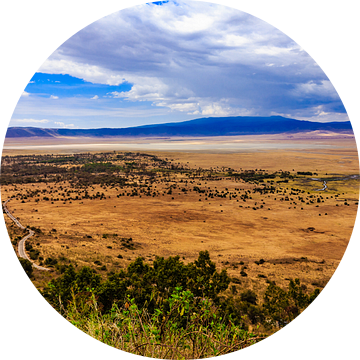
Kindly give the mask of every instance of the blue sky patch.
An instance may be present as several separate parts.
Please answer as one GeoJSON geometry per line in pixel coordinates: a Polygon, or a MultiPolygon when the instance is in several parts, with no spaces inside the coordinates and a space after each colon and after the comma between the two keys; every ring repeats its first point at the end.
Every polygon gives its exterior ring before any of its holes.
{"type": "Polygon", "coordinates": [[[107,96],[112,92],[126,92],[131,90],[132,85],[126,82],[117,86],[113,86],[100,84],[96,84],[65,74],[66,75],[58,74],[49,74],[38,72],[36,72],[26,87],[25,91],[31,94],[35,94],[42,97],[56,96],[60,98],[67,97],[82,97],[91,98],[95,96],[99,97],[99,98],[107,96]]]}

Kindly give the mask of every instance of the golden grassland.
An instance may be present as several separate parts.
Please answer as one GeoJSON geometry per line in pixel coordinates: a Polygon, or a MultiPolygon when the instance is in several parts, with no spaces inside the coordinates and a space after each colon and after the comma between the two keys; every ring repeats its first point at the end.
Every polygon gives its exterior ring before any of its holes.
{"type": "MultiPolygon", "coordinates": [[[[70,262],[79,266],[91,266],[104,275],[109,271],[125,267],[141,255],[149,264],[158,256],[168,257],[178,255],[186,262],[194,261],[201,250],[208,250],[218,269],[226,269],[232,278],[235,289],[253,289],[260,293],[265,292],[268,280],[275,281],[277,285],[285,287],[291,278],[299,278],[309,291],[324,287],[340,262],[352,233],[358,206],[359,192],[359,178],[350,179],[345,176],[359,174],[357,150],[354,139],[318,140],[330,146],[320,148],[230,152],[160,151],[145,152],[192,170],[194,175],[188,176],[180,171],[170,171],[166,177],[160,172],[153,182],[146,183],[150,197],[143,194],[132,196],[133,187],[91,185],[88,189],[89,194],[103,193],[105,198],[57,201],[43,201],[43,194],[50,196],[71,190],[80,195],[82,190],[75,189],[67,182],[26,184],[19,186],[3,185],[1,190],[2,200],[15,196],[8,204],[9,210],[25,225],[40,228],[42,232],[30,240],[33,248],[38,249],[42,258],[52,257],[65,264],[70,262]],[[284,184],[279,177],[265,181],[266,186],[274,186],[277,192],[261,194],[252,190],[260,185],[226,176],[228,167],[235,171],[246,170],[287,171],[293,174],[300,172],[310,172],[318,174],[311,176],[298,176],[284,184]],[[24,201],[19,197],[36,189],[40,190],[42,194],[37,202],[30,197],[24,201]],[[310,178],[338,178],[327,182],[328,190],[319,191],[323,183],[310,178]],[[222,175],[220,180],[206,177],[206,169],[211,169],[222,175]],[[229,194],[224,198],[207,196],[208,192],[229,194]],[[240,198],[247,190],[250,197],[244,201],[240,198]],[[204,193],[194,192],[194,187],[208,191],[204,193]]],[[[56,274],[34,270],[36,274],[34,284],[40,288],[56,274]]],[[[5,215],[6,224],[12,240],[21,233],[5,215]]],[[[131,171],[125,175],[131,182],[145,185],[145,179],[131,171]]],[[[5,150],[3,155],[25,154],[30,151],[5,150]]]]}

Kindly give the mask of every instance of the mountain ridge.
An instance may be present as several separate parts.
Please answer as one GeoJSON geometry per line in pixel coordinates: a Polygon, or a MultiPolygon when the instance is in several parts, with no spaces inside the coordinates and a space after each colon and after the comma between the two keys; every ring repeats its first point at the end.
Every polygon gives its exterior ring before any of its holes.
{"type": "Polygon", "coordinates": [[[269,117],[214,117],[202,118],[180,122],[176,122],[160,124],[153,124],[124,128],[106,128],[88,129],[48,128],[26,127],[9,127],[5,138],[39,137],[94,137],[114,137],[171,136],[223,136],[246,135],[255,135],[289,133],[302,132],[320,130],[333,131],[337,132],[352,131],[352,129],[350,121],[342,122],[329,122],[325,123],[287,118],[280,116],[271,116],[269,117]]]}

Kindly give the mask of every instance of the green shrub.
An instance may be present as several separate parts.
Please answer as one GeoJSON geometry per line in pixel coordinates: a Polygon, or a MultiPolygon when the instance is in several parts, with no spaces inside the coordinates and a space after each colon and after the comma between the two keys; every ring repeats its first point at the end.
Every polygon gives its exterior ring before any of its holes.
{"type": "Polygon", "coordinates": [[[103,315],[99,310],[100,306],[97,302],[95,294],[88,290],[91,300],[74,295],[68,305],[67,309],[64,313],[64,317],[78,328],[106,344],[130,353],[153,358],[184,359],[206,358],[226,354],[244,348],[261,340],[265,336],[257,336],[234,324],[230,316],[220,316],[215,305],[211,300],[205,298],[196,303],[194,293],[178,287],[164,300],[168,305],[167,310],[160,307],[155,308],[153,313],[149,313],[147,308],[139,307],[133,298],[127,296],[122,307],[114,305],[109,313],[103,315]]]}
{"type": "Polygon", "coordinates": [[[272,283],[268,287],[265,294],[263,308],[269,324],[280,327],[284,326],[298,316],[302,310],[306,308],[319,294],[321,290],[316,289],[312,294],[308,295],[304,293],[304,289],[301,285],[299,279],[289,280],[289,286],[287,291],[284,290],[272,283]]]}
{"type": "Polygon", "coordinates": [[[240,295],[240,297],[241,301],[246,302],[247,302],[250,304],[256,305],[257,303],[257,296],[255,292],[251,290],[244,290],[240,295]]]}
{"type": "Polygon", "coordinates": [[[52,266],[57,264],[57,260],[54,258],[49,257],[45,260],[44,264],[45,262],[45,265],[52,266]]]}
{"type": "Polygon", "coordinates": [[[37,260],[39,256],[40,252],[39,250],[32,249],[29,253],[31,260],[37,260]]]}

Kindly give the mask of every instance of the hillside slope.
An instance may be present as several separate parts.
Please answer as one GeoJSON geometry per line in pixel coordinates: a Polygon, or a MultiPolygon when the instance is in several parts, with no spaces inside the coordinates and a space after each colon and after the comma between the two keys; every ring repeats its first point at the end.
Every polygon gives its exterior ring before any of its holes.
{"type": "Polygon", "coordinates": [[[174,123],[157,124],[124,128],[77,129],[52,129],[28,127],[9,127],[6,136],[8,138],[35,137],[59,137],[63,136],[72,137],[78,136],[89,137],[133,136],[216,136],[247,135],[274,134],[290,132],[292,133],[319,130],[341,132],[353,131],[350,122],[331,122],[325,123],[305,121],[286,118],[279,116],[272,116],[270,117],[226,117],[204,118],[174,123]]]}

